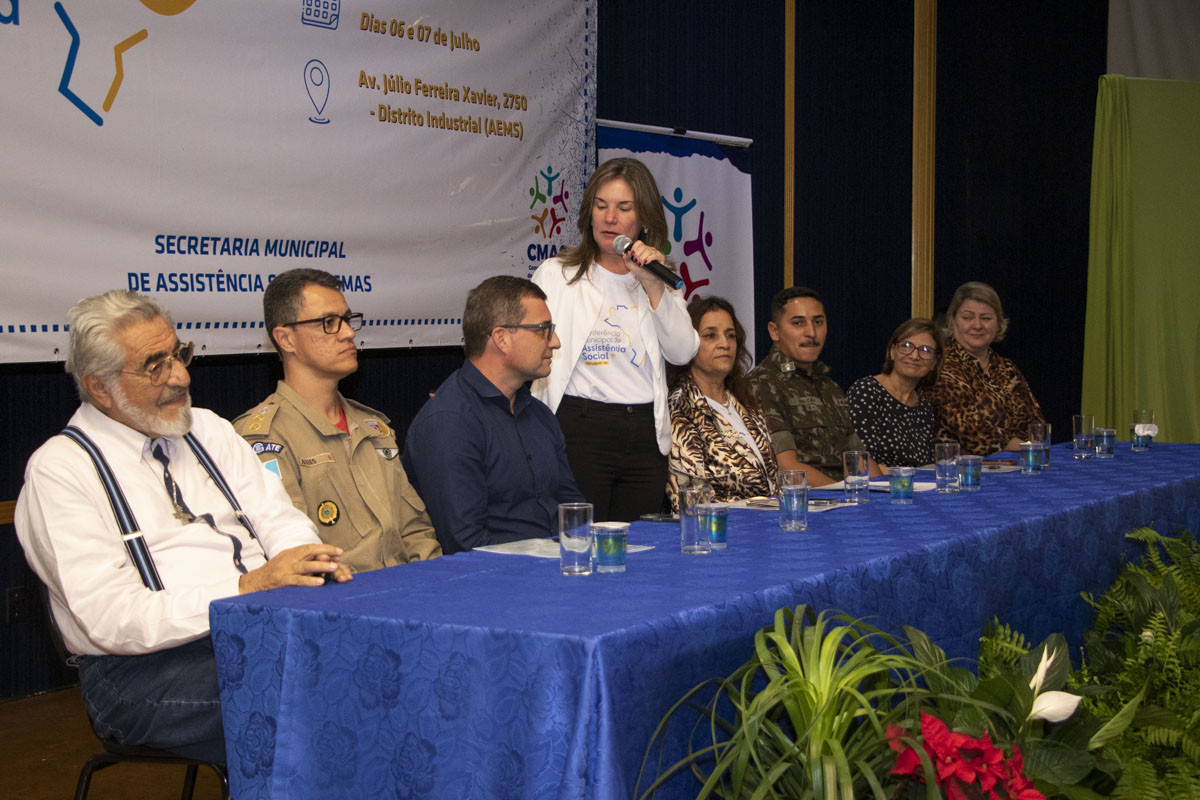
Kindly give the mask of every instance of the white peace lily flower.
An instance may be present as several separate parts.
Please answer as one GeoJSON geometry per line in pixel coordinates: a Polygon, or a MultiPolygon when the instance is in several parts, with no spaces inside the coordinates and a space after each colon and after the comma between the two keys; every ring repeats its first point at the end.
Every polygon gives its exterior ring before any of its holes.
{"type": "Polygon", "coordinates": [[[1039,665],[1030,681],[1030,687],[1036,696],[1028,719],[1041,719],[1051,722],[1059,722],[1068,718],[1075,712],[1082,698],[1075,694],[1059,691],[1051,691],[1041,692],[1047,671],[1057,657],[1057,651],[1044,649],[1039,665]]]}
{"type": "Polygon", "coordinates": [[[1036,695],[1029,719],[1041,719],[1051,722],[1059,722],[1068,718],[1075,712],[1081,700],[1081,696],[1066,692],[1058,691],[1049,691],[1036,695]]]}
{"type": "Polygon", "coordinates": [[[1043,649],[1042,657],[1038,667],[1030,681],[1030,687],[1036,696],[1039,693],[1049,667],[1056,657],[1056,652],[1048,649],[1043,649]]]}

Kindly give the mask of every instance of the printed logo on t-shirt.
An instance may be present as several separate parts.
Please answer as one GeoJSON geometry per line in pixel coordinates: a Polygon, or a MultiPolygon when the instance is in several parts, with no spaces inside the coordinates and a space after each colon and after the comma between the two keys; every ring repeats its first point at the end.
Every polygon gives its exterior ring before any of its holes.
{"type": "Polygon", "coordinates": [[[636,329],[638,322],[638,306],[617,305],[609,308],[608,314],[601,322],[605,327],[598,325],[593,329],[585,343],[581,356],[582,363],[588,366],[602,366],[618,360],[626,361],[636,366],[641,366],[645,361],[645,352],[639,352],[633,347],[631,335],[626,332],[626,328],[636,329]]]}

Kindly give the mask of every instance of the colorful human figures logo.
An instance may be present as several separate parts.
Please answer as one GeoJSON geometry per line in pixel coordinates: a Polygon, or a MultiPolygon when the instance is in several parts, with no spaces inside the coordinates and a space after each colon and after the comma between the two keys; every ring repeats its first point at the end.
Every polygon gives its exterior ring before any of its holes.
{"type": "Polygon", "coordinates": [[[710,284],[709,278],[705,276],[713,271],[713,265],[709,258],[708,251],[714,241],[712,232],[705,229],[706,223],[705,212],[697,207],[697,201],[695,197],[684,203],[684,188],[676,186],[672,194],[673,202],[664,197],[660,198],[667,213],[670,230],[670,240],[663,250],[664,254],[670,254],[676,245],[682,245],[682,257],[678,261],[679,273],[684,282],[683,290],[685,299],[690,298],[697,289],[710,284]],[[694,211],[698,211],[698,221],[695,238],[684,240],[684,218],[694,211]],[[704,269],[699,269],[702,262],[704,269]],[[693,257],[698,255],[699,261],[693,257]]]}
{"type": "Polygon", "coordinates": [[[567,203],[571,195],[561,171],[556,171],[552,165],[548,165],[535,174],[532,185],[527,191],[531,201],[529,205],[530,218],[533,223],[532,230],[540,239],[528,245],[529,268],[531,272],[543,261],[554,256],[559,249],[557,243],[547,243],[563,233],[563,223],[569,219],[567,203]]]}

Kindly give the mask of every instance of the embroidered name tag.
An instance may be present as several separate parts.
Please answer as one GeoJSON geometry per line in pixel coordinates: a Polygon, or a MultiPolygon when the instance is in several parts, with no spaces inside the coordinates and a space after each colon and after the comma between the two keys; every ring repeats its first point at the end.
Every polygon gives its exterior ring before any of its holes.
{"type": "Polygon", "coordinates": [[[325,452],[309,457],[302,458],[300,462],[303,466],[313,466],[324,463],[333,463],[335,460],[331,453],[325,452]]]}

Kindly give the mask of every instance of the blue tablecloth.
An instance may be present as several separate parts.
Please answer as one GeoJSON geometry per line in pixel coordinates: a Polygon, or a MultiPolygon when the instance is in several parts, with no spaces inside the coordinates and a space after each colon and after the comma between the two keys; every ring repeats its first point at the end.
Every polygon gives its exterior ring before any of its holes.
{"type": "MultiPolygon", "coordinates": [[[[748,658],[754,631],[771,621],[776,608],[802,603],[843,610],[895,631],[904,623],[924,629],[953,656],[974,657],[981,627],[995,615],[1036,641],[1055,630],[1078,634],[1091,620],[1080,591],[1103,592],[1118,572],[1125,531],[1139,526],[1200,531],[1200,446],[1157,444],[1150,453],[1131,453],[1125,444],[1111,461],[1073,462],[1067,449],[1056,445],[1050,471],[1042,475],[984,474],[981,492],[950,495],[919,493],[912,506],[892,506],[886,494],[872,493],[870,504],[811,515],[808,532],[780,533],[773,511],[735,510],[729,514],[729,550],[698,557],[679,553],[677,525],[637,522],[629,539],[656,549],[630,555],[626,574],[564,578],[553,560],[474,552],[359,575],[349,584],[312,589],[281,589],[214,602],[210,615],[219,668],[232,791],[236,798],[630,798],[647,743],[662,714],[693,684],[729,672],[748,658]]],[[[664,796],[695,795],[685,775],[664,796]]]]}

